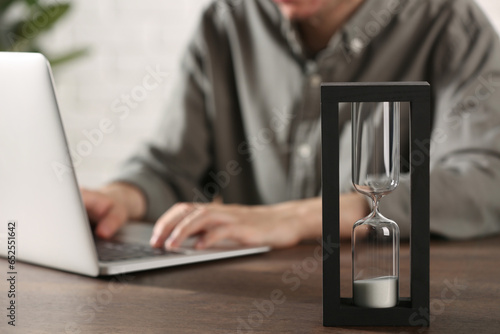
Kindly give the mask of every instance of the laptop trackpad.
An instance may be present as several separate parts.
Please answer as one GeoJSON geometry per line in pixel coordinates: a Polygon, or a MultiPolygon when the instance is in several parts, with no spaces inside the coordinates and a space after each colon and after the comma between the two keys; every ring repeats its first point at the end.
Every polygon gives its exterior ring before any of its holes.
{"type": "Polygon", "coordinates": [[[151,237],[154,225],[152,223],[144,222],[127,222],[117,233],[111,240],[122,243],[132,243],[136,244],[149,245],[149,241],[151,237]]]}
{"type": "MultiPolygon", "coordinates": [[[[129,222],[124,225],[111,240],[117,242],[131,244],[135,244],[148,245],[152,234],[154,224],[147,222],[142,222],[132,221],[134,222],[129,222]]],[[[179,249],[184,253],[187,251],[194,251],[194,245],[196,241],[197,237],[191,237],[184,241],[179,249]]]]}

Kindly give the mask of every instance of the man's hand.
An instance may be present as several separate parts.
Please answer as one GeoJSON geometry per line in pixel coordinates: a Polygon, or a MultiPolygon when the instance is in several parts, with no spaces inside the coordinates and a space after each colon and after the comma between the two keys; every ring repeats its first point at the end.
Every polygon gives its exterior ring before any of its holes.
{"type": "Polygon", "coordinates": [[[97,191],[93,190],[81,189],[82,198],[84,203],[90,220],[96,224],[95,232],[98,237],[105,238],[111,238],[125,222],[132,219],[140,219],[144,214],[146,205],[144,196],[139,189],[131,185],[123,183],[113,183],[97,191]]]}
{"type": "MultiPolygon", "coordinates": [[[[179,203],[175,205],[160,217],[155,226],[150,243],[154,247],[177,248],[187,238],[194,235],[200,235],[195,247],[199,249],[207,248],[224,239],[232,240],[244,245],[252,246],[267,245],[277,248],[290,247],[305,239],[311,239],[321,237],[322,208],[321,197],[303,200],[286,202],[274,205],[260,206],[227,205],[215,203],[206,204],[190,203],[179,203]]],[[[369,205],[362,195],[355,193],[341,195],[340,233],[342,238],[346,239],[350,238],[352,227],[355,222],[369,213],[369,205]]]]}
{"type": "Polygon", "coordinates": [[[232,240],[244,245],[252,246],[267,245],[277,248],[290,247],[307,238],[312,238],[321,234],[321,199],[316,198],[307,200],[288,202],[274,205],[258,206],[228,205],[213,203],[208,204],[190,203],[178,203],[165,213],[156,223],[151,240],[151,245],[155,247],[177,248],[188,236],[200,235],[195,247],[199,249],[207,248],[224,239],[232,240]],[[315,230],[309,229],[311,224],[315,230]]]}

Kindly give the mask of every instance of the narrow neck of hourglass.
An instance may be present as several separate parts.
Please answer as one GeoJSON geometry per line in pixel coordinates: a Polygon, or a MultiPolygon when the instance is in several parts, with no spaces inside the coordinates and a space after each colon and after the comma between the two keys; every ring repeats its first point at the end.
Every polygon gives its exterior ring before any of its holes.
{"type": "Polygon", "coordinates": [[[379,207],[380,200],[383,196],[382,195],[374,194],[370,196],[372,203],[372,211],[371,216],[380,216],[379,207]]]}

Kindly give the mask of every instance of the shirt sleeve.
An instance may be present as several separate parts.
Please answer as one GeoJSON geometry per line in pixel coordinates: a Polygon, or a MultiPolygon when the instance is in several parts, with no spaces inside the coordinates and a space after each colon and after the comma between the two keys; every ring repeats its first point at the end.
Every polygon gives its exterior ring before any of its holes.
{"type": "MultiPolygon", "coordinates": [[[[445,237],[457,239],[483,236],[500,232],[500,44],[498,36],[485,16],[472,2],[457,1],[448,17],[440,17],[448,22],[437,39],[429,67],[431,71],[434,115],[430,148],[430,223],[431,233],[445,237]]],[[[408,237],[410,229],[409,215],[410,199],[410,175],[402,175],[398,188],[388,198],[381,201],[381,211],[400,225],[402,237],[408,237]]]]}
{"type": "Polygon", "coordinates": [[[209,84],[205,74],[204,43],[204,34],[206,30],[202,20],[199,27],[182,58],[180,72],[173,84],[166,109],[156,131],[148,142],[141,147],[133,156],[124,163],[119,174],[112,181],[126,182],[139,188],[146,197],[147,205],[147,211],[144,219],[151,221],[157,220],[170,206],[179,201],[203,201],[204,196],[197,196],[197,192],[206,177],[212,163],[210,152],[211,142],[211,135],[208,117],[206,100],[208,94],[209,84]]]}

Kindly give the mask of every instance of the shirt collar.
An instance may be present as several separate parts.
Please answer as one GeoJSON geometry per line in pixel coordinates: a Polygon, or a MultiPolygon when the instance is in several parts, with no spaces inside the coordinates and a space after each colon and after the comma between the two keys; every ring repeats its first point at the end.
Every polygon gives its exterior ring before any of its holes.
{"type": "MultiPolygon", "coordinates": [[[[326,49],[322,50],[317,56],[317,58],[330,55],[341,46],[343,52],[347,52],[353,56],[359,56],[363,51],[380,32],[391,23],[397,13],[399,13],[409,0],[366,0],[352,16],[346,24],[338,31],[331,38],[326,49]]],[[[279,12],[281,32],[288,43],[295,56],[304,61],[308,59],[303,45],[300,39],[297,27],[292,21],[282,16],[278,8],[272,0],[264,0],[274,5],[275,9],[279,12]]]]}

